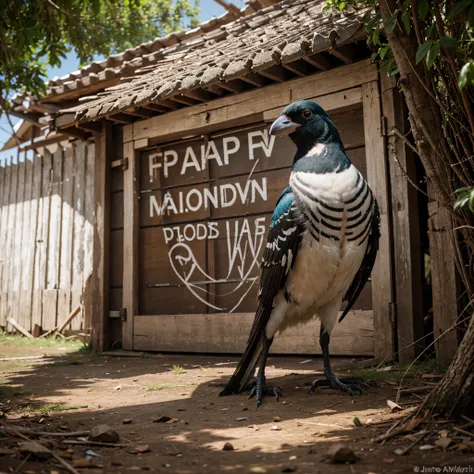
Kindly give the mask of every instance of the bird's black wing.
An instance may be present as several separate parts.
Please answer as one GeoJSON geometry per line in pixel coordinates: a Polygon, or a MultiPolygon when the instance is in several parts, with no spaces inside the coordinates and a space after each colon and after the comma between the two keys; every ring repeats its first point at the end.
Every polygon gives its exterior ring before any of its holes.
{"type": "Polygon", "coordinates": [[[233,375],[220,395],[228,395],[239,392],[244,389],[253,373],[255,365],[259,357],[265,328],[269,320],[279,290],[283,287],[289,272],[294,264],[303,233],[305,228],[300,215],[294,203],[294,196],[291,188],[286,188],[279,198],[275,209],[267,236],[267,241],[262,260],[262,269],[258,305],[246,349],[233,375]]]}
{"type": "Polygon", "coordinates": [[[377,201],[374,197],[374,209],[372,217],[371,228],[368,235],[368,241],[365,255],[361,265],[344,298],[344,301],[347,301],[347,305],[344,310],[339,320],[340,323],[348,313],[357,299],[369,278],[375,262],[379,246],[380,230],[380,214],[377,201]]]}

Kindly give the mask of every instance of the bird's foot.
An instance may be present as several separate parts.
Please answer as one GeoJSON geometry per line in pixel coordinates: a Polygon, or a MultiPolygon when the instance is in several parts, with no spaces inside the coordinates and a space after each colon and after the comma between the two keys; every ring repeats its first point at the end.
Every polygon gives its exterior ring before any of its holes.
{"type": "Polygon", "coordinates": [[[261,405],[264,396],[272,396],[276,397],[276,400],[279,401],[279,399],[282,395],[282,390],[277,387],[265,387],[266,379],[264,374],[259,373],[255,378],[249,397],[250,399],[256,396],[257,408],[261,405]]]}
{"type": "Polygon", "coordinates": [[[369,382],[366,382],[362,379],[358,377],[345,376],[337,377],[332,373],[327,376],[325,380],[316,380],[312,382],[309,389],[309,393],[314,392],[317,387],[327,386],[333,389],[336,389],[344,392],[351,396],[358,394],[362,394],[367,392],[369,386],[374,385],[369,382]]]}

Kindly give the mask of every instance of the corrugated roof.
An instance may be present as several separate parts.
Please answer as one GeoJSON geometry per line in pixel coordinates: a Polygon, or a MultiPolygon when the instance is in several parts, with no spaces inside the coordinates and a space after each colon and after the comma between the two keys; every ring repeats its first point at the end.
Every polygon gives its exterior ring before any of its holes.
{"type": "Polygon", "coordinates": [[[137,59],[145,65],[126,82],[107,89],[91,101],[61,112],[57,115],[56,124],[89,122],[144,105],[170,98],[176,98],[195,90],[225,83],[250,74],[263,73],[278,65],[290,63],[302,58],[335,48],[360,38],[363,32],[362,19],[364,11],[346,11],[342,13],[324,13],[322,0],[285,0],[247,16],[242,17],[215,30],[193,37],[188,41],[174,44],[156,52],[160,59],[150,66],[146,64],[145,55],[137,59]],[[74,115],[70,120],[57,121],[63,114],[74,115]]]}

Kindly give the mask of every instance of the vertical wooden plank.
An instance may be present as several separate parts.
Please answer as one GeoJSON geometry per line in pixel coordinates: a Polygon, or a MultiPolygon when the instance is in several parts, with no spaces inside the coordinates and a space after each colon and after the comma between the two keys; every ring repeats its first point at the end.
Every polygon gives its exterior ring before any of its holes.
{"type": "Polygon", "coordinates": [[[385,153],[385,144],[381,129],[382,121],[379,90],[377,80],[362,85],[363,106],[367,171],[368,181],[377,198],[380,207],[381,225],[380,229],[381,233],[378,256],[372,274],[372,293],[374,324],[374,348],[375,358],[379,361],[388,361],[393,359],[394,351],[394,342],[393,327],[390,318],[390,305],[393,300],[391,241],[390,208],[388,190],[388,169],[385,153]]]}
{"type": "Polygon", "coordinates": [[[41,242],[41,216],[42,182],[42,168],[43,164],[42,157],[33,150],[33,186],[31,208],[31,235],[32,243],[31,270],[30,281],[31,293],[25,296],[29,301],[31,317],[32,331],[36,327],[40,332],[41,328],[41,302],[37,301],[39,294],[38,274],[39,270],[41,242]]]}
{"type": "Polygon", "coordinates": [[[44,329],[54,329],[51,327],[49,327],[56,318],[57,309],[58,289],[44,289],[43,292],[43,298],[42,302],[43,312],[43,319],[44,329]]]}
{"type": "MultiPolygon", "coordinates": [[[[6,245],[5,244],[7,258],[5,260],[5,265],[3,279],[3,291],[2,310],[5,320],[12,316],[9,312],[9,301],[11,300],[12,282],[13,253],[14,249],[15,229],[16,193],[17,195],[18,179],[18,163],[14,162],[12,157],[10,167],[11,171],[9,197],[9,208],[6,245]]],[[[9,325],[6,324],[7,331],[9,325]]]]}
{"type": "Polygon", "coordinates": [[[26,151],[24,154],[25,176],[25,182],[23,200],[23,220],[21,234],[20,278],[18,297],[17,320],[27,331],[31,331],[31,316],[30,312],[29,299],[25,299],[26,295],[31,293],[31,288],[29,288],[29,283],[31,271],[30,265],[31,249],[33,243],[31,237],[30,225],[31,223],[31,205],[32,191],[33,165],[32,161],[28,159],[26,151]]]}
{"type": "Polygon", "coordinates": [[[455,264],[455,252],[447,229],[453,226],[452,220],[446,209],[436,201],[428,204],[429,216],[429,239],[431,263],[431,272],[433,315],[433,335],[435,340],[436,358],[440,364],[449,364],[452,360],[457,349],[457,332],[455,326],[458,315],[458,297],[457,272],[455,264]],[[453,330],[448,331],[451,327],[453,330]]]}
{"type": "MultiPolygon", "coordinates": [[[[52,156],[52,170],[50,174],[49,192],[50,200],[49,236],[47,248],[48,255],[47,260],[47,270],[46,289],[57,290],[59,285],[59,272],[60,250],[61,228],[61,212],[62,210],[61,197],[62,162],[63,150],[59,148],[52,156]]],[[[57,307],[55,313],[52,309],[51,304],[48,308],[48,312],[44,312],[43,317],[43,329],[48,330],[54,328],[57,323],[57,307]]],[[[57,304],[57,291],[55,300],[57,304]]]]}
{"type": "Polygon", "coordinates": [[[11,212],[10,199],[11,177],[11,160],[5,160],[4,179],[4,185],[0,191],[2,195],[2,212],[0,224],[0,242],[2,242],[2,252],[0,262],[0,327],[4,328],[6,325],[6,319],[5,302],[7,298],[6,289],[6,285],[9,257],[8,237],[9,233],[8,229],[9,217],[9,213],[11,212]]]}
{"type": "MultiPolygon", "coordinates": [[[[83,287],[84,244],[84,208],[85,186],[85,174],[86,146],[85,142],[75,142],[74,153],[74,181],[73,198],[74,218],[73,241],[72,277],[71,306],[72,310],[81,304],[83,287]]],[[[71,329],[77,330],[81,328],[82,320],[82,312],[81,315],[76,317],[71,324],[71,329]]]]}
{"type": "Polygon", "coordinates": [[[57,324],[62,324],[68,317],[71,310],[71,287],[72,265],[73,220],[73,198],[74,176],[74,155],[72,147],[64,149],[62,184],[62,221],[61,244],[60,268],[58,302],[58,319],[57,324]]]}
{"type": "Polygon", "coordinates": [[[386,128],[388,135],[387,151],[390,175],[392,221],[393,225],[393,251],[394,279],[396,303],[398,348],[399,360],[401,364],[414,360],[424,348],[423,339],[424,332],[423,317],[421,247],[418,201],[417,191],[408,181],[405,171],[413,182],[416,182],[416,169],[415,160],[412,153],[396,135],[390,132],[394,127],[403,133],[407,132],[409,128],[407,123],[402,94],[398,90],[394,79],[382,73],[381,78],[383,116],[386,122],[386,128]]]}
{"type": "MultiPolygon", "coordinates": [[[[84,278],[83,297],[84,303],[91,298],[91,277],[93,270],[93,235],[94,205],[94,172],[95,150],[94,144],[89,144],[86,148],[86,159],[85,186],[84,217],[84,278]]],[[[92,312],[85,310],[90,308],[90,304],[84,304],[84,329],[90,332],[92,321],[92,312]]]]}
{"type": "Polygon", "coordinates": [[[133,142],[124,143],[124,152],[123,157],[128,159],[129,167],[124,172],[124,259],[123,282],[123,306],[127,312],[127,318],[122,324],[122,347],[126,350],[133,350],[133,318],[138,312],[138,228],[139,224],[138,219],[139,181],[139,161],[137,158],[138,153],[134,149],[133,142]]]}
{"type": "Polygon", "coordinates": [[[10,275],[11,279],[10,294],[8,306],[9,317],[18,321],[18,309],[20,297],[21,265],[22,239],[23,215],[24,196],[25,186],[25,175],[26,167],[19,152],[18,159],[18,180],[16,196],[15,216],[14,227],[14,240],[12,246],[12,267],[10,275]]]}
{"type": "Polygon", "coordinates": [[[42,159],[41,188],[41,194],[40,207],[38,211],[37,246],[35,260],[35,294],[33,302],[33,306],[34,322],[42,327],[43,330],[48,330],[45,326],[45,321],[43,321],[43,291],[45,290],[47,281],[48,259],[49,229],[51,200],[50,189],[53,161],[53,156],[49,151],[45,149],[42,159]]]}
{"type": "Polygon", "coordinates": [[[94,192],[94,222],[93,245],[93,266],[94,270],[91,277],[91,292],[92,296],[90,300],[85,301],[85,313],[90,312],[92,316],[92,342],[94,350],[101,351],[108,346],[109,322],[108,318],[109,304],[109,250],[110,228],[110,184],[112,140],[112,128],[110,123],[103,121],[102,126],[102,132],[95,135],[94,192]]]}

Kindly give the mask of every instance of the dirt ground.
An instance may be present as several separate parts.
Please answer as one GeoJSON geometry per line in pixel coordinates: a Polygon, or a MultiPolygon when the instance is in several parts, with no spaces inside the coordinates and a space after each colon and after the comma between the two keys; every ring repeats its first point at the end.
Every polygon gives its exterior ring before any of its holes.
{"type": "MultiPolygon", "coordinates": [[[[10,361],[0,362],[2,402],[5,415],[0,424],[13,428],[28,428],[34,431],[70,431],[87,430],[103,423],[118,431],[123,447],[115,448],[63,444],[63,439],[43,437],[39,439],[71,463],[76,459],[83,459],[92,449],[95,469],[76,469],[81,472],[129,472],[135,470],[169,473],[278,473],[282,472],[325,473],[474,472],[474,455],[466,450],[418,449],[429,441],[420,442],[404,456],[394,454],[395,449],[410,446],[416,436],[376,445],[372,440],[390,427],[389,421],[406,414],[407,410],[394,414],[387,406],[387,399],[395,400],[397,384],[382,381],[365,395],[352,397],[327,389],[320,389],[311,396],[306,387],[322,370],[320,358],[292,358],[270,357],[266,376],[269,382],[282,388],[284,395],[280,401],[267,397],[260,408],[244,394],[221,398],[218,393],[236,365],[237,357],[198,355],[145,355],[141,357],[109,357],[80,353],[60,354],[68,350],[55,347],[47,349],[27,348],[28,356],[46,352],[53,357],[14,366],[10,361]],[[341,442],[350,446],[360,459],[352,464],[331,464],[324,459],[331,446],[341,442]],[[171,417],[171,423],[153,421],[162,416],[171,417]],[[138,453],[137,446],[149,446],[149,452],[138,453]],[[231,443],[234,450],[223,450],[225,442],[231,443]],[[354,424],[354,417],[359,418],[361,426],[354,424]]],[[[31,458],[26,462],[16,449],[23,440],[3,432],[0,425],[0,454],[0,472],[66,472],[55,460],[41,462],[31,458]]],[[[342,374],[349,361],[334,358],[334,364],[342,374]]],[[[402,397],[403,406],[411,407],[418,398],[402,397]]],[[[403,386],[420,385],[420,380],[411,379],[403,386]]],[[[11,353],[21,354],[21,349],[11,353]]]]}

